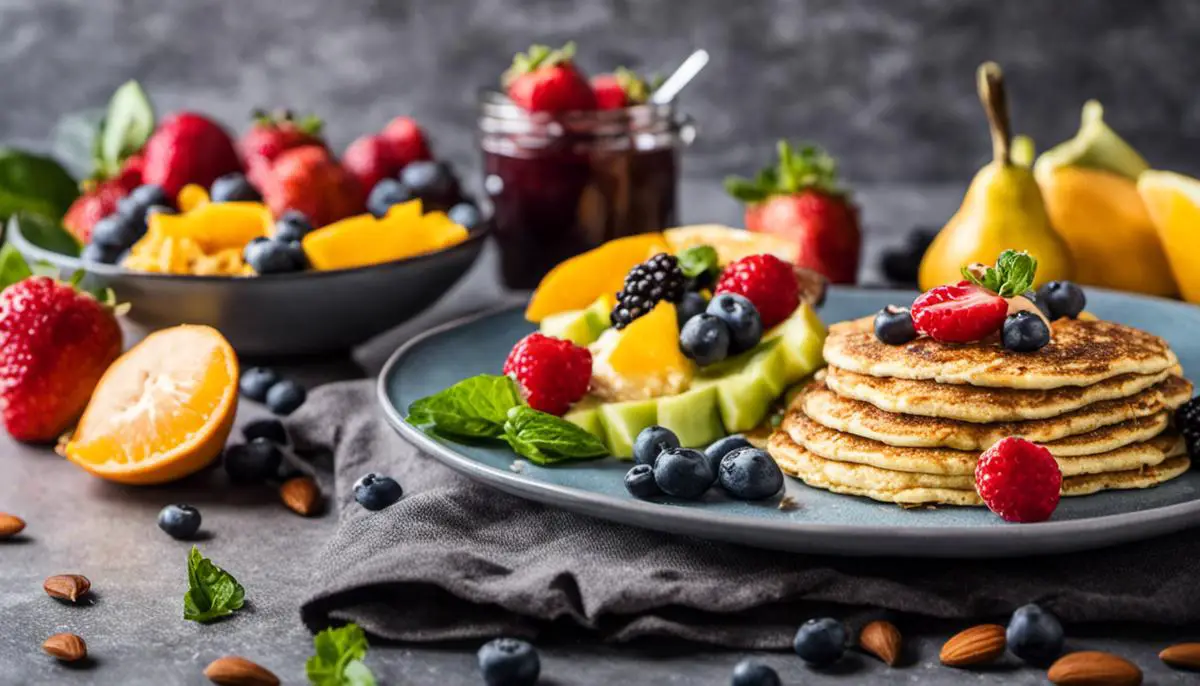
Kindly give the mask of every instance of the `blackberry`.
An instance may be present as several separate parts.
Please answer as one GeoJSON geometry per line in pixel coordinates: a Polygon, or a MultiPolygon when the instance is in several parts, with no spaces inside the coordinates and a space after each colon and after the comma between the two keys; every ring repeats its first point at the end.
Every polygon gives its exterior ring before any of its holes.
{"type": "Polygon", "coordinates": [[[1176,426],[1184,438],[1187,446],[1188,454],[1193,457],[1200,457],[1200,397],[1189,400],[1176,411],[1175,420],[1176,426]]]}
{"type": "Polygon", "coordinates": [[[621,329],[636,319],[650,312],[659,301],[678,303],[686,291],[686,280],[675,256],[665,253],[659,253],[630,270],[625,279],[623,288],[617,295],[617,303],[610,315],[614,328],[621,329]]]}

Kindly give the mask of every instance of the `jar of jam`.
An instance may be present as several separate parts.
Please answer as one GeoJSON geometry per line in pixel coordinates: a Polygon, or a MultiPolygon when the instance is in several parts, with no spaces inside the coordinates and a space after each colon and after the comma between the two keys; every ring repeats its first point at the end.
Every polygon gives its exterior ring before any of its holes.
{"type": "Polygon", "coordinates": [[[484,173],[484,188],[492,204],[496,240],[500,246],[503,281],[508,288],[531,289],[558,262],[615,238],[669,228],[675,223],[680,149],[692,142],[696,131],[689,121],[678,116],[673,104],[641,104],[620,109],[562,113],[526,112],[499,93],[487,92],[481,97],[479,127],[484,173]]]}

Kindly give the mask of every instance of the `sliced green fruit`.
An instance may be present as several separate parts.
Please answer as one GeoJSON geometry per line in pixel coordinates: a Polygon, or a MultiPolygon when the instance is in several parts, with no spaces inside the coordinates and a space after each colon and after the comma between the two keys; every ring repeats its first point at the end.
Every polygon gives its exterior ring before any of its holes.
{"type": "Polygon", "coordinates": [[[598,339],[600,335],[609,325],[608,298],[600,297],[589,307],[582,310],[574,310],[547,316],[542,320],[539,329],[545,335],[567,340],[584,347],[598,339]]]}
{"type": "Polygon", "coordinates": [[[720,414],[726,432],[733,433],[751,430],[765,418],[773,403],[786,386],[784,354],[778,339],[774,339],[753,353],[740,370],[712,379],[706,377],[700,384],[710,385],[716,389],[720,414]]]}
{"type": "Polygon", "coordinates": [[[611,454],[615,457],[627,459],[632,457],[634,441],[641,430],[656,423],[657,419],[658,400],[650,399],[622,402],[606,403],[599,406],[599,415],[605,431],[605,440],[611,454]]]}
{"type": "Polygon", "coordinates": [[[605,429],[600,417],[599,407],[600,403],[594,398],[585,396],[585,399],[576,404],[563,418],[569,421],[602,440],[606,441],[605,429]]]}
{"type": "Polygon", "coordinates": [[[684,447],[705,447],[725,434],[718,406],[718,395],[715,385],[693,389],[677,395],[658,398],[657,423],[675,433],[684,447]]]}
{"type": "Polygon", "coordinates": [[[828,330],[812,308],[807,304],[802,304],[791,317],[778,325],[764,335],[764,341],[782,337],[782,351],[784,355],[786,384],[792,384],[810,375],[823,365],[823,345],[828,330]]]}

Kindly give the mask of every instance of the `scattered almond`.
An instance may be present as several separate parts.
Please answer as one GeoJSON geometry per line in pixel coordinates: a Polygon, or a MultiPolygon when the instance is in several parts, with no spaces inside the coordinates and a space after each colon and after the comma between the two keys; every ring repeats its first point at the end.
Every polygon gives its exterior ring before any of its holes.
{"type": "Polygon", "coordinates": [[[90,581],[82,575],[72,574],[70,575],[57,575],[49,577],[44,581],[43,588],[48,595],[54,598],[74,603],[90,591],[90,581]]]}
{"type": "Polygon", "coordinates": [[[12,537],[21,532],[26,526],[25,521],[14,515],[4,513],[0,513],[0,540],[12,537]]]}
{"type": "Polygon", "coordinates": [[[87,646],[83,639],[77,635],[69,633],[61,633],[50,636],[43,644],[43,651],[63,662],[73,662],[81,660],[87,657],[87,646]]]}
{"type": "Polygon", "coordinates": [[[1160,659],[1169,666],[1183,669],[1200,670],[1200,643],[1193,642],[1177,644],[1169,647],[1159,653],[1160,659]]]}
{"type": "Polygon", "coordinates": [[[1048,671],[1047,676],[1052,683],[1058,686],[1139,686],[1142,682],[1142,673],[1138,667],[1124,658],[1108,653],[1097,651],[1082,651],[1065,655],[1054,663],[1048,671]]]}
{"type": "Polygon", "coordinates": [[[893,667],[897,664],[901,651],[901,634],[895,625],[890,622],[882,620],[875,620],[863,627],[859,637],[859,645],[865,651],[877,657],[886,664],[893,667]]]}
{"type": "Polygon", "coordinates": [[[280,497],[285,506],[303,516],[309,516],[316,513],[319,508],[321,498],[319,489],[315,481],[310,476],[298,476],[285,481],[280,488],[280,497]]]}
{"type": "Polygon", "coordinates": [[[972,666],[991,662],[1003,656],[1006,647],[1005,628],[999,625],[988,624],[976,626],[965,630],[950,638],[941,649],[940,659],[943,664],[954,667],[972,666]]]}
{"type": "Polygon", "coordinates": [[[211,681],[222,686],[278,686],[281,682],[273,673],[257,664],[238,656],[225,656],[214,661],[205,668],[204,675],[211,681]]]}

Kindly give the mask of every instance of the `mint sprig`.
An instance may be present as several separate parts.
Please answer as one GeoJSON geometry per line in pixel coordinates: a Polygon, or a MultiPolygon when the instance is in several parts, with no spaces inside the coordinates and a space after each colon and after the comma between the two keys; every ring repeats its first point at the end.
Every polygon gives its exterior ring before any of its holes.
{"type": "Polygon", "coordinates": [[[1037,266],[1037,259],[1025,251],[1004,250],[997,259],[996,265],[985,267],[981,270],[966,266],[962,268],[963,277],[973,283],[1006,298],[1014,297],[1027,291],[1032,286],[1037,266]]]}
{"type": "Polygon", "coordinates": [[[728,177],[725,182],[726,191],[737,200],[749,204],[759,203],[774,195],[791,195],[810,190],[832,196],[846,196],[845,191],[838,185],[836,160],[819,146],[807,144],[796,149],[786,140],[777,143],[777,166],[762,168],[753,179],[738,177],[728,177]]]}
{"type": "Polygon", "coordinates": [[[338,628],[328,628],[318,633],[313,639],[315,654],[309,657],[305,665],[306,676],[313,686],[376,686],[376,681],[373,674],[363,661],[368,648],[368,643],[364,631],[355,624],[351,623],[338,628]]]}
{"type": "Polygon", "coordinates": [[[243,607],[245,594],[244,589],[233,576],[216,565],[210,560],[202,556],[197,547],[193,546],[189,554],[187,563],[188,579],[188,589],[184,597],[184,618],[191,621],[206,622],[229,615],[243,607]]]}
{"type": "Polygon", "coordinates": [[[598,438],[565,419],[530,408],[523,402],[515,382],[507,376],[479,375],[457,383],[441,392],[412,402],[406,419],[409,423],[452,438],[504,441],[518,454],[539,465],[548,465],[570,460],[590,459],[607,454],[607,449],[598,438]]]}
{"type": "Polygon", "coordinates": [[[707,275],[715,276],[719,270],[719,259],[717,251],[711,245],[698,245],[684,249],[677,254],[678,262],[681,270],[686,278],[696,281],[707,275]]]}

